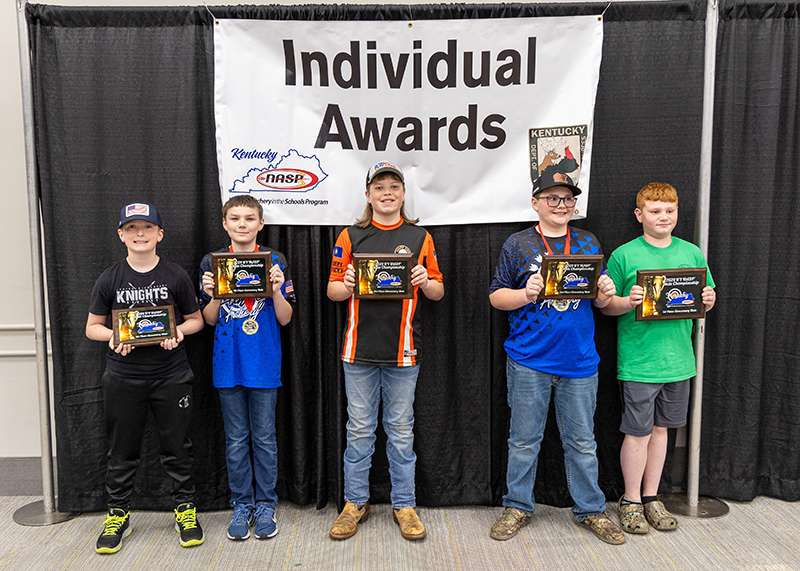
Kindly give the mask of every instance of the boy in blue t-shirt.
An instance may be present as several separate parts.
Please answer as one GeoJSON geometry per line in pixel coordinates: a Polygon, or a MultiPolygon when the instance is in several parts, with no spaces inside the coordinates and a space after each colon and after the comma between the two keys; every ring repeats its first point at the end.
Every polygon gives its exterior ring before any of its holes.
{"type": "Polygon", "coordinates": [[[203,316],[208,324],[215,325],[213,360],[213,384],[218,388],[226,435],[226,458],[233,516],[227,530],[228,539],[238,541],[247,540],[252,525],[259,540],[274,537],[278,531],[275,517],[277,469],[277,448],[275,422],[277,388],[281,386],[281,362],[280,325],[286,325],[291,320],[295,296],[284,255],[274,249],[262,248],[256,244],[258,233],[264,226],[263,209],[256,199],[248,195],[232,197],[223,207],[223,224],[232,244],[219,252],[250,252],[270,250],[272,261],[269,277],[273,292],[271,298],[242,299],[213,299],[214,277],[211,271],[211,253],[203,258],[200,269],[201,302],[203,316]]]}
{"type": "Polygon", "coordinates": [[[508,401],[511,411],[506,494],[503,498],[504,510],[492,527],[491,537],[498,540],[510,539],[529,522],[535,508],[533,491],[539,452],[552,394],[563,446],[568,488],[575,504],[572,509],[574,520],[607,543],[618,544],[625,542],[624,532],[605,514],[605,497],[598,484],[598,464],[593,428],[598,376],[599,357],[594,345],[594,321],[591,304],[602,308],[615,294],[615,283],[606,275],[600,275],[597,299],[539,299],[545,284],[540,270],[543,254],[602,255],[598,239],[589,232],[568,227],[580,190],[566,174],[548,168],[533,185],[532,206],[539,216],[539,224],[510,236],[503,246],[491,287],[490,302],[497,309],[508,311],[510,331],[505,347],[508,356],[507,367],[508,401]]]}

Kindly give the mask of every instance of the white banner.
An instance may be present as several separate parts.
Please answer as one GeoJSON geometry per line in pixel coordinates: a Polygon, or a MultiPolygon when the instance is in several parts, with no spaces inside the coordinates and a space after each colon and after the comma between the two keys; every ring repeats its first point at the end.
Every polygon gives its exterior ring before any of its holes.
{"type": "Polygon", "coordinates": [[[595,99],[599,75],[603,35],[602,22],[598,16],[571,17],[402,21],[303,21],[221,20],[215,21],[215,108],[218,162],[223,203],[236,194],[250,193],[263,204],[267,224],[350,225],[364,211],[366,173],[371,164],[386,159],[400,166],[406,175],[406,211],[426,225],[509,222],[535,219],[530,203],[531,183],[545,167],[568,173],[583,191],[576,207],[576,218],[586,216],[595,99]]]}

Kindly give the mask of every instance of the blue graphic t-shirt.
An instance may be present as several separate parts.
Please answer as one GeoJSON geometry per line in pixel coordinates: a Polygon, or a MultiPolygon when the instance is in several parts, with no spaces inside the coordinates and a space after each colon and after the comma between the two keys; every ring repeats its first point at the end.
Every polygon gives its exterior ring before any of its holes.
{"type": "MultiPolygon", "coordinates": [[[[257,298],[252,300],[238,299],[223,299],[220,305],[220,311],[215,328],[214,348],[212,361],[214,386],[218,388],[231,388],[237,386],[252,388],[275,388],[281,386],[281,352],[280,327],[276,319],[273,298],[257,298]]],[[[294,306],[296,301],[293,286],[284,255],[276,250],[270,250],[273,264],[279,265],[285,278],[281,291],[288,302],[294,306]]],[[[203,308],[212,300],[202,289],[202,274],[211,270],[211,255],[207,254],[202,260],[200,268],[200,303],[203,308]]],[[[228,248],[223,248],[219,252],[229,252],[228,248]]],[[[259,251],[268,250],[259,246],[259,251]]]]}
{"type": "MultiPolygon", "coordinates": [[[[541,372],[569,378],[582,378],[596,374],[599,360],[594,341],[594,320],[590,300],[571,299],[545,300],[540,299],[508,313],[510,332],[504,346],[509,357],[522,365],[541,372]]],[[[535,226],[509,236],[503,245],[490,292],[504,288],[523,289],[529,277],[540,271],[542,256],[547,250],[535,226]]],[[[602,250],[596,237],[590,232],[569,227],[570,239],[570,255],[602,255],[602,250]]],[[[554,255],[565,255],[566,235],[561,237],[547,237],[547,241],[554,255]]]]}

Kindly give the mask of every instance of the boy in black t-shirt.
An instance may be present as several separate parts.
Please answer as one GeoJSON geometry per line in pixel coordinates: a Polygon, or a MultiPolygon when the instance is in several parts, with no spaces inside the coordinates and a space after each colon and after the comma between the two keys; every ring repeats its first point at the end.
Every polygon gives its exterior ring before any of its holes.
{"type": "Polygon", "coordinates": [[[106,483],[109,507],[103,531],[96,542],[96,552],[105,554],[120,551],[122,538],[131,533],[129,508],[148,410],[152,412],[159,438],[161,464],[173,481],[173,498],[175,502],[176,530],[180,532],[180,544],[185,547],[202,544],[204,539],[193,502],[194,489],[191,444],[188,434],[191,411],[193,375],[182,342],[185,336],[203,329],[203,320],[192,283],[186,272],[177,264],[158,258],[156,247],[163,237],[161,217],[152,204],[134,203],[121,208],[118,235],[127,248],[127,257],[103,271],[92,291],[86,329],[87,338],[107,343],[106,368],[102,380],[105,409],[106,432],[110,442],[106,483]],[[113,329],[109,327],[109,318],[113,309],[144,308],[173,305],[177,325],[175,337],[164,340],[158,345],[136,347],[122,342],[115,346],[113,329]]]}

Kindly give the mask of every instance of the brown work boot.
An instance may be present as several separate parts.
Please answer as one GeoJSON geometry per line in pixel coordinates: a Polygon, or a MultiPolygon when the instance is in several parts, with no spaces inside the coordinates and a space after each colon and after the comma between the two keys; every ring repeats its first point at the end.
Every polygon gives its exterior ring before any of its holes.
{"type": "Polygon", "coordinates": [[[328,535],[333,539],[341,540],[349,538],[356,534],[359,523],[364,522],[368,519],[370,510],[369,501],[361,507],[349,502],[346,502],[342,511],[334,523],[328,535]]]}
{"type": "Polygon", "coordinates": [[[603,541],[610,544],[616,545],[624,543],[626,540],[622,529],[618,526],[604,512],[599,514],[586,516],[582,522],[575,521],[579,527],[584,527],[591,531],[603,541]]]}
{"type": "Polygon", "coordinates": [[[520,511],[514,508],[509,507],[505,507],[504,511],[494,523],[491,529],[490,536],[494,539],[502,541],[507,540],[515,536],[521,528],[527,525],[530,521],[531,517],[520,511]]]}
{"type": "Polygon", "coordinates": [[[399,509],[393,509],[393,517],[395,522],[400,526],[400,530],[402,537],[408,540],[420,540],[426,537],[426,531],[424,526],[420,520],[414,508],[403,508],[399,509]]]}

